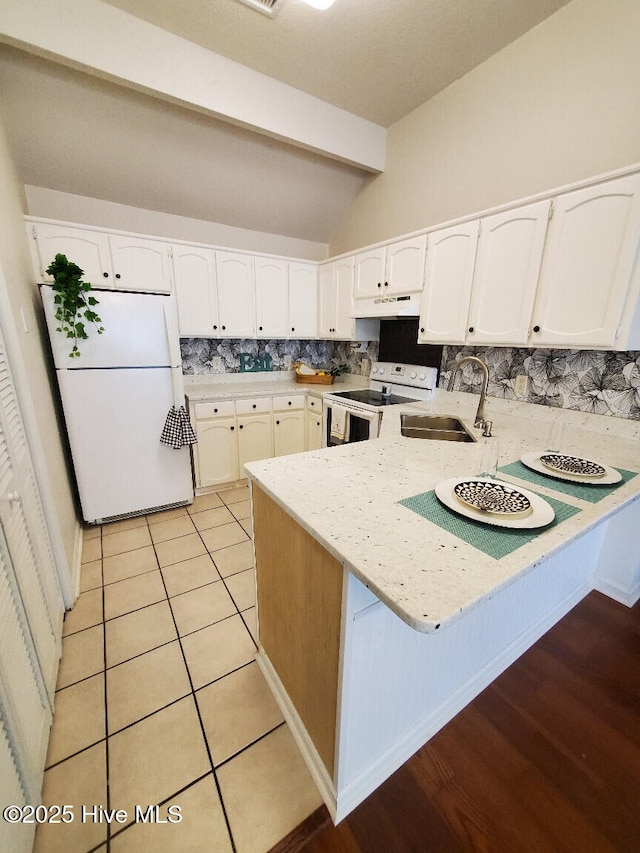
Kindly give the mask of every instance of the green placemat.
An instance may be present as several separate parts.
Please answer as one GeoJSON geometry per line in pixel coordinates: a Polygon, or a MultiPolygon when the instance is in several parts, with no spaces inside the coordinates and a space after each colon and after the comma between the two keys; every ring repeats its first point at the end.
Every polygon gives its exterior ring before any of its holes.
{"type": "Polygon", "coordinates": [[[398,503],[437,525],[493,558],[500,559],[565,520],[581,511],[577,508],[553,498],[543,497],[553,508],[556,514],[554,521],[544,528],[528,529],[513,529],[496,527],[458,515],[440,503],[433,490],[399,501],[398,503]]]}
{"type": "Polygon", "coordinates": [[[619,487],[637,475],[637,472],[629,471],[620,468],[616,469],[622,474],[622,480],[612,485],[583,484],[556,479],[536,472],[529,468],[519,461],[515,461],[499,468],[499,471],[509,475],[592,503],[596,503],[605,498],[619,487]]]}

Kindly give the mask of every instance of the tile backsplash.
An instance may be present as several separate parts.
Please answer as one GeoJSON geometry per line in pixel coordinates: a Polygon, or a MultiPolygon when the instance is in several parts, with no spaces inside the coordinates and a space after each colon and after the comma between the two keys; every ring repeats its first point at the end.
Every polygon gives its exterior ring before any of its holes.
{"type": "MultiPolygon", "coordinates": [[[[525,349],[505,347],[473,347],[445,346],[439,383],[440,387],[446,387],[452,367],[457,359],[465,355],[478,355],[485,361],[489,369],[488,395],[508,399],[517,399],[538,404],[636,420],[640,419],[640,351],[621,352],[577,350],[525,349]],[[518,396],[515,392],[516,377],[523,374],[529,379],[526,395],[518,396]]],[[[457,390],[480,392],[482,372],[471,364],[462,367],[455,385],[457,390]]]]}
{"type": "MultiPolygon", "coordinates": [[[[636,420],[640,420],[640,351],[621,352],[578,350],[523,349],[512,347],[476,347],[444,346],[439,385],[446,388],[451,368],[456,360],[463,355],[478,355],[486,361],[489,369],[488,395],[508,399],[518,399],[538,404],[636,420]],[[523,396],[515,395],[516,378],[523,373],[528,379],[527,393],[523,396]]],[[[180,340],[184,374],[192,375],[240,372],[240,352],[260,357],[269,354],[273,371],[288,370],[286,356],[293,362],[300,360],[320,370],[347,363],[349,372],[360,375],[368,373],[370,363],[378,358],[378,342],[369,342],[362,353],[348,342],[316,340],[242,340],[193,338],[180,340]],[[215,368],[215,358],[220,358],[220,369],[215,368]]],[[[465,365],[456,381],[456,389],[479,393],[482,372],[470,365],[465,365]]]]}
{"type": "Polygon", "coordinates": [[[288,356],[291,364],[301,361],[316,369],[325,369],[347,364],[349,373],[360,374],[368,374],[370,362],[377,358],[378,345],[376,341],[365,345],[365,351],[361,352],[353,348],[360,346],[342,341],[306,340],[263,340],[211,339],[192,338],[180,340],[184,375],[198,375],[240,372],[240,353],[247,353],[253,357],[270,356],[272,371],[282,371],[290,369],[286,364],[288,356]],[[220,359],[218,369],[214,359],[220,359]]]}

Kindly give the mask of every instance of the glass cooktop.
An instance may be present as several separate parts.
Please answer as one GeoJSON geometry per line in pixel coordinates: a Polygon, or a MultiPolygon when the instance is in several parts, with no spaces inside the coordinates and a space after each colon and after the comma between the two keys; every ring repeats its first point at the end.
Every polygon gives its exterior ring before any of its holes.
{"type": "Polygon", "coordinates": [[[384,395],[379,391],[368,389],[337,392],[332,392],[331,397],[338,397],[374,407],[378,407],[416,402],[416,398],[410,398],[392,394],[384,395]]]}

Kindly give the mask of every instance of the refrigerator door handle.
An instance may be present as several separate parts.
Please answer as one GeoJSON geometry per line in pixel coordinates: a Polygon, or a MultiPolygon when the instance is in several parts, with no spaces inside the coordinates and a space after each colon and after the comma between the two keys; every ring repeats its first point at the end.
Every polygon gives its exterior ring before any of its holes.
{"type": "Polygon", "coordinates": [[[184,392],[183,387],[181,363],[176,326],[174,322],[175,317],[172,311],[170,314],[169,306],[165,301],[163,308],[165,324],[171,368],[171,372],[173,387],[174,404],[176,408],[184,406],[184,392]]]}

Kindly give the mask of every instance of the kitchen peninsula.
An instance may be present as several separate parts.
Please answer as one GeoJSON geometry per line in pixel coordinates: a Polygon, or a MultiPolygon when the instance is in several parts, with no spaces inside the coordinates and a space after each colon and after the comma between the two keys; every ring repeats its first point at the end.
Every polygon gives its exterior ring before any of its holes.
{"type": "MultiPolygon", "coordinates": [[[[438,390],[435,401],[387,408],[380,439],[247,465],[252,488],[258,606],[259,662],[284,712],[334,821],[338,822],[594,587],[629,604],[640,594],[640,477],[628,476],[620,485],[600,492],[597,499],[567,493],[551,478],[543,486],[499,472],[499,477],[536,493],[569,510],[557,524],[541,529],[499,559],[398,502],[431,491],[443,479],[473,475],[478,470],[479,444],[413,440],[400,435],[400,412],[412,410],[454,414],[470,425],[477,405],[476,395],[438,390]]],[[[543,449],[551,421],[562,417],[567,452],[595,459],[628,472],[640,472],[640,425],[634,422],[490,398],[487,405],[502,466],[516,462],[523,453],[543,449]]]]}

